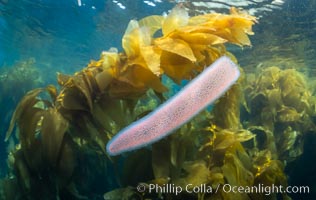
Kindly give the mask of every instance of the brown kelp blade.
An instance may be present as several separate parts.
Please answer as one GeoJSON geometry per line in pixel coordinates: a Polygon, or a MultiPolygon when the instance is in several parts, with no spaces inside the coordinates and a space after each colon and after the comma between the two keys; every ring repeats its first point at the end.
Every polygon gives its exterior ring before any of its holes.
{"type": "Polygon", "coordinates": [[[56,164],[60,150],[64,135],[68,128],[68,124],[67,120],[63,118],[63,117],[57,110],[53,108],[49,108],[44,114],[41,129],[43,149],[42,149],[44,156],[53,166],[56,165],[56,164]]]}
{"type": "Polygon", "coordinates": [[[7,141],[11,134],[15,125],[16,121],[19,120],[20,117],[24,111],[26,107],[31,107],[36,104],[37,101],[36,96],[44,89],[40,88],[38,88],[28,92],[22,99],[17,106],[17,107],[11,119],[9,127],[7,132],[6,133],[5,141],[7,141]]]}

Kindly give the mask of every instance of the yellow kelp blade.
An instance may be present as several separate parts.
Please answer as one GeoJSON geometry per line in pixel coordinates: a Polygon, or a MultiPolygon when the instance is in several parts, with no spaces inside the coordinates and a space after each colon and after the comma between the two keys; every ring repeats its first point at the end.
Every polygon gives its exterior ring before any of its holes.
{"type": "Polygon", "coordinates": [[[179,33],[178,36],[186,42],[188,43],[206,45],[215,45],[225,43],[227,40],[213,34],[205,33],[179,33]]]}
{"type": "Polygon", "coordinates": [[[138,22],[134,20],[131,20],[122,39],[122,46],[125,52],[128,57],[133,57],[139,54],[139,45],[140,39],[138,22]]]}
{"type": "Polygon", "coordinates": [[[151,15],[153,16],[149,16],[142,19],[138,22],[140,27],[147,27],[149,30],[150,35],[152,36],[156,33],[155,32],[162,28],[162,25],[165,19],[163,16],[155,15],[151,15]]]}
{"type": "Polygon", "coordinates": [[[123,80],[135,86],[136,87],[145,87],[143,88],[149,87],[160,93],[167,91],[167,88],[161,83],[159,78],[153,74],[150,70],[143,67],[139,65],[128,66],[126,73],[126,76],[122,77],[123,78],[119,80],[123,80]]]}
{"type": "Polygon", "coordinates": [[[244,45],[251,46],[251,43],[249,38],[247,34],[244,33],[246,32],[239,30],[241,29],[235,28],[233,29],[232,30],[232,34],[235,39],[236,42],[237,40],[236,44],[241,46],[244,45]]]}
{"type": "Polygon", "coordinates": [[[106,69],[110,67],[114,67],[118,65],[120,60],[119,53],[118,55],[117,50],[118,49],[114,48],[109,49],[113,51],[104,51],[101,53],[102,67],[106,69]]]}
{"type": "Polygon", "coordinates": [[[131,59],[136,57],[139,56],[140,52],[139,53],[141,45],[142,46],[146,46],[150,45],[151,41],[151,38],[150,33],[148,28],[144,27],[139,27],[138,22],[134,20],[131,20],[129,24],[127,29],[122,39],[122,45],[125,52],[128,58],[131,59]]]}
{"type": "Polygon", "coordinates": [[[250,21],[246,18],[239,18],[235,16],[227,15],[229,16],[224,16],[219,19],[215,20],[215,21],[208,24],[207,25],[215,28],[217,30],[212,33],[227,40],[232,43],[239,45],[251,45],[250,41],[248,37],[248,34],[252,34],[251,28],[254,22],[250,21]]]}
{"type": "Polygon", "coordinates": [[[196,59],[192,50],[189,44],[184,41],[180,39],[166,38],[163,38],[155,40],[155,45],[156,45],[161,49],[168,52],[184,57],[193,62],[197,60],[196,59]]]}
{"type": "Polygon", "coordinates": [[[182,81],[180,80],[188,79],[192,78],[191,75],[196,66],[195,63],[194,63],[183,57],[176,54],[174,54],[167,52],[163,52],[161,56],[161,67],[164,73],[171,78],[178,84],[182,81]]]}
{"type": "Polygon", "coordinates": [[[140,51],[143,58],[149,70],[157,76],[159,76],[163,73],[162,72],[160,65],[160,61],[161,51],[160,49],[153,46],[144,46],[146,47],[141,47],[140,51]]]}
{"type": "Polygon", "coordinates": [[[162,31],[164,36],[168,35],[169,33],[179,28],[187,25],[189,20],[189,16],[187,12],[184,8],[177,7],[176,6],[166,18],[164,22],[162,27],[162,31]]]}
{"type": "Polygon", "coordinates": [[[188,24],[188,25],[193,27],[197,27],[201,25],[203,26],[203,24],[209,21],[211,20],[209,19],[215,19],[223,14],[215,13],[211,13],[209,14],[199,15],[191,17],[190,18],[188,24]]]}

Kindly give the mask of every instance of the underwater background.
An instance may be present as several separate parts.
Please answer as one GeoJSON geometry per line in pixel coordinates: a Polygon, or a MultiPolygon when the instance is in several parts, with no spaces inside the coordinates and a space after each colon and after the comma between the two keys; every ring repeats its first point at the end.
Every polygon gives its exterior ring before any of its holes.
{"type": "MultiPolygon", "coordinates": [[[[71,0],[67,1],[37,0],[0,0],[0,160],[0,199],[316,199],[316,100],[315,96],[316,78],[316,0],[261,0],[173,1],[153,0],[149,1],[109,0],[71,0]],[[177,6],[185,10],[190,17],[214,13],[229,14],[231,6],[242,9],[238,14],[244,21],[236,27],[243,31],[252,26],[253,35],[248,33],[252,45],[247,45],[247,40],[238,34],[225,38],[228,42],[214,42],[207,54],[211,58],[200,61],[205,65],[198,66],[190,76],[181,68],[163,69],[165,74],[161,73],[160,80],[151,74],[139,75],[132,76],[128,70],[117,78],[110,71],[95,79],[106,63],[131,62],[128,53],[138,48],[123,41],[130,20],[140,20],[145,17],[154,15],[167,16],[177,6]],[[167,138],[140,150],[115,157],[108,156],[104,146],[118,131],[147,114],[176,93],[205,66],[210,64],[220,55],[227,55],[237,62],[242,72],[239,82],[221,99],[167,138]],[[309,186],[309,193],[241,194],[194,194],[150,193],[147,188],[142,193],[136,190],[140,183],[147,186],[152,183],[160,185],[173,184],[183,186],[189,183],[196,185],[205,184],[213,188],[226,183],[245,186],[256,185],[309,186]],[[103,92],[91,92],[100,82],[106,85],[103,92]],[[91,85],[90,91],[82,85],[81,77],[91,85]],[[53,129],[58,134],[56,138],[50,135],[53,129]],[[18,105],[23,97],[26,102],[18,105]],[[116,52],[127,52],[126,56],[116,52]],[[106,99],[101,103],[95,103],[101,99],[106,99]],[[20,111],[26,113],[13,116],[20,111]]],[[[187,67],[186,54],[173,55],[169,52],[161,55],[161,63],[170,66],[181,64],[187,67]]],[[[159,38],[165,34],[163,29],[152,37],[159,38]]],[[[194,50],[196,42],[191,42],[190,47],[194,50]]],[[[224,22],[219,26],[226,26],[224,22]]]]}

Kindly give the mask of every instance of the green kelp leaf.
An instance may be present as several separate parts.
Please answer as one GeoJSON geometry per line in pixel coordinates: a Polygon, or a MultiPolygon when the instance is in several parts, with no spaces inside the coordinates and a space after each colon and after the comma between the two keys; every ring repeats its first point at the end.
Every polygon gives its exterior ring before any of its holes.
{"type": "Polygon", "coordinates": [[[47,159],[54,167],[57,163],[57,160],[60,153],[61,146],[64,136],[64,135],[68,128],[68,122],[63,117],[56,109],[52,108],[50,108],[44,113],[44,117],[42,123],[41,131],[42,137],[42,145],[43,155],[45,159],[47,159]]]}
{"type": "Polygon", "coordinates": [[[36,98],[36,97],[39,93],[43,91],[43,89],[42,88],[38,88],[28,92],[22,99],[17,106],[15,111],[11,119],[9,127],[6,133],[5,141],[7,141],[10,136],[12,132],[16,122],[19,121],[20,118],[23,113],[26,109],[26,108],[34,106],[38,101],[36,98]]]}

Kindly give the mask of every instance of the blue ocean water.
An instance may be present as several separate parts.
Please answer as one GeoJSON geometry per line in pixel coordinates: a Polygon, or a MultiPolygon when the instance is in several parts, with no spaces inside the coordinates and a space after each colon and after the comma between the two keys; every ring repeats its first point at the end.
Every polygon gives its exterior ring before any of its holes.
{"type": "MultiPolygon", "coordinates": [[[[230,6],[242,7],[258,18],[259,23],[254,26],[255,35],[250,37],[253,46],[242,48],[231,45],[227,47],[235,56],[246,73],[263,70],[267,67],[276,65],[283,69],[297,69],[309,78],[311,96],[315,96],[314,84],[316,72],[316,0],[239,0],[229,1],[221,0],[213,1],[203,0],[199,1],[181,0],[156,0],[146,1],[138,0],[134,1],[126,0],[71,0],[67,1],[53,0],[0,0],[0,122],[0,177],[7,177],[7,162],[8,152],[18,140],[14,136],[12,141],[4,142],[5,134],[16,105],[25,93],[32,89],[50,84],[57,85],[56,78],[56,72],[71,74],[84,68],[90,61],[99,59],[100,53],[113,47],[122,52],[121,39],[129,21],[133,19],[140,19],[149,15],[161,15],[168,12],[176,5],[180,4],[187,9],[191,16],[215,11],[227,13],[230,6]]],[[[301,144],[304,153],[294,161],[287,165],[286,172],[290,184],[308,185],[315,188],[315,175],[314,170],[316,166],[314,143],[316,139],[314,130],[308,130],[305,137],[307,142],[301,144]]],[[[178,92],[187,82],[183,81],[180,85],[172,84],[169,97],[178,92]]],[[[98,186],[94,183],[96,190],[105,192],[116,187],[116,182],[107,186],[98,186]]],[[[296,194],[291,194],[292,199],[309,199],[296,194]]],[[[116,171],[115,166],[110,166],[110,171],[116,171]]],[[[103,179],[102,172],[96,172],[96,176],[100,175],[103,179]]],[[[124,158],[120,158],[119,164],[124,163],[124,158]]],[[[86,160],[82,159],[80,163],[84,166],[86,160]]],[[[315,115],[313,115],[311,121],[315,123],[315,115]]],[[[88,153],[84,159],[89,159],[88,153]]],[[[143,163],[146,168],[148,163],[143,163]]],[[[151,158],[143,159],[147,161],[151,158]]]]}
{"type": "Polygon", "coordinates": [[[101,52],[112,47],[121,48],[121,38],[130,19],[139,19],[150,14],[161,14],[173,6],[167,3],[157,3],[157,6],[150,6],[141,1],[130,4],[123,9],[118,4],[111,1],[95,0],[81,2],[81,6],[79,6],[77,1],[32,1],[20,0],[18,1],[1,1],[1,20],[0,22],[2,54],[1,64],[9,65],[18,60],[28,59],[30,57],[34,57],[39,66],[56,70],[64,70],[68,72],[74,71],[83,66],[91,59],[98,59],[101,52]]]}

